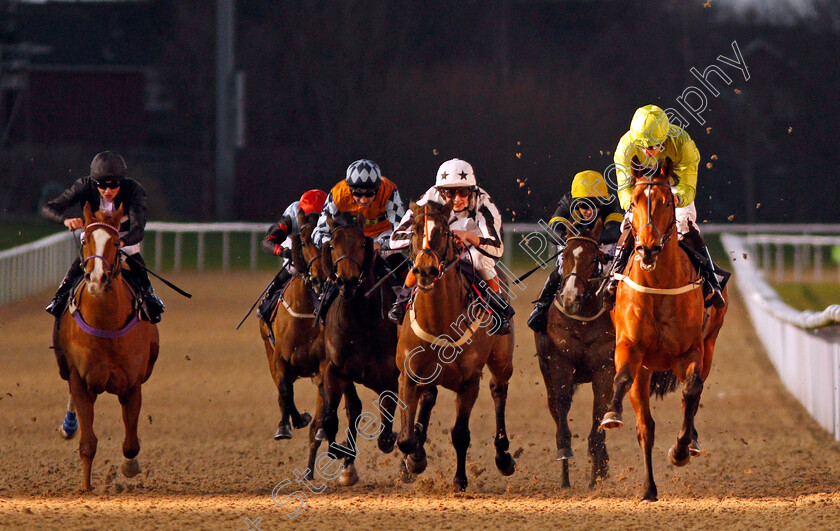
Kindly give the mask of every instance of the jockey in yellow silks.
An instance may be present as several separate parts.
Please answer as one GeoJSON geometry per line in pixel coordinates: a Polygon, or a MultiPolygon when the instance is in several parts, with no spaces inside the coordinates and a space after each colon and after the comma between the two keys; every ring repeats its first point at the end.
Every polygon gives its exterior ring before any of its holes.
{"type": "MultiPolygon", "coordinates": [[[[622,136],[615,151],[614,158],[616,169],[619,200],[622,208],[627,212],[624,223],[624,232],[618,244],[615,271],[622,271],[633,251],[632,240],[629,236],[632,214],[630,210],[634,183],[631,172],[634,156],[642,168],[653,168],[669,157],[673,162],[678,182],[672,184],[676,210],[676,227],[680,240],[704,258],[699,271],[704,278],[704,295],[707,305],[722,307],[725,303],[709,252],[701,236],[696,223],[695,201],[700,154],[694,142],[685,130],[671,123],[666,113],[656,105],[646,105],[636,110],[631,122],[629,131],[622,136]]],[[[610,307],[614,302],[616,281],[613,277],[608,285],[605,303],[610,307]]]]}

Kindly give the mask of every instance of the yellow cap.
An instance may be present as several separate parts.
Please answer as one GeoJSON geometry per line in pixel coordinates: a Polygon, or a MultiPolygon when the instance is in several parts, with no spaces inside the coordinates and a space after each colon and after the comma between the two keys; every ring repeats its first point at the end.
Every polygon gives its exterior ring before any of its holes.
{"type": "Polygon", "coordinates": [[[670,128],[670,122],[666,114],[660,107],[653,105],[647,105],[637,109],[632,119],[630,127],[630,137],[633,142],[646,148],[656,145],[661,145],[667,139],[670,128]]]}
{"type": "Polygon", "coordinates": [[[610,194],[603,176],[599,172],[591,170],[586,170],[576,174],[573,180],[571,188],[571,193],[573,198],[582,198],[591,197],[608,198],[610,194]]]}

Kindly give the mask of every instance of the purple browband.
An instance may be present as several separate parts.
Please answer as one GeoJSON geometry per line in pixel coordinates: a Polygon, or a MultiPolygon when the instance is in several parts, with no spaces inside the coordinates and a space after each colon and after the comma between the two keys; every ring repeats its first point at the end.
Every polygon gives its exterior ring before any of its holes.
{"type": "Polygon", "coordinates": [[[75,321],[79,328],[88,334],[98,338],[113,339],[121,337],[130,331],[139,321],[138,315],[136,312],[134,316],[121,330],[104,330],[93,328],[84,321],[79,310],[78,310],[72,314],[75,321]]]}

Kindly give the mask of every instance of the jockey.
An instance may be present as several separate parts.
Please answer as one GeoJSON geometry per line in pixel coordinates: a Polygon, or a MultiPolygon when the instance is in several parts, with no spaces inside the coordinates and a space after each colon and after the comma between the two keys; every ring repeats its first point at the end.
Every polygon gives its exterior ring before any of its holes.
{"type": "MultiPolygon", "coordinates": [[[[599,241],[603,253],[608,256],[612,255],[616,243],[621,233],[620,228],[624,215],[615,196],[611,194],[602,175],[596,171],[586,170],[575,175],[569,192],[561,198],[549,223],[549,227],[553,232],[560,251],[564,248],[566,237],[577,233],[576,226],[587,225],[595,222],[600,218],[603,222],[603,228],[600,234],[599,241]]],[[[536,332],[546,332],[548,311],[554,298],[562,277],[562,253],[558,258],[556,268],[550,273],[538,298],[535,302],[535,307],[528,320],[528,326],[536,332]]]]}
{"type": "MultiPolygon", "coordinates": [[[[350,212],[356,215],[362,214],[365,220],[364,235],[372,239],[379,258],[374,261],[374,270],[378,277],[389,273],[388,267],[393,269],[402,262],[400,252],[391,250],[389,246],[389,238],[405,211],[397,186],[390,180],[381,176],[380,168],[374,161],[361,159],[350,164],[346,171],[346,177],[332,188],[327,198],[316,228],[313,232],[313,241],[318,248],[330,240],[330,230],[327,219],[341,212],[350,212]]],[[[323,319],[329,306],[337,291],[331,284],[323,293],[316,313],[323,319]]]]}
{"type": "MultiPolygon", "coordinates": [[[[500,318],[502,322],[497,332],[502,335],[510,332],[510,319],[514,313],[512,306],[503,299],[495,268],[496,262],[504,252],[502,237],[502,219],[500,213],[487,192],[478,186],[472,165],[458,158],[443,162],[438,171],[435,184],[416,203],[421,206],[430,201],[453,205],[449,221],[452,234],[468,246],[471,261],[493,295],[488,297],[490,307],[500,318]]],[[[406,283],[388,314],[389,319],[399,324],[403,320],[414,283],[414,276],[409,273],[406,283]]],[[[413,212],[409,210],[391,237],[391,249],[402,249],[409,246],[413,231],[412,223],[413,212]]]]}
{"type": "MultiPolygon", "coordinates": [[[[127,165],[122,156],[113,151],[105,151],[96,155],[91,164],[90,175],[80,178],[57,198],[50,201],[42,208],[41,215],[50,220],[64,225],[71,231],[85,227],[83,219],[65,217],[65,213],[72,205],[90,203],[92,211],[114,212],[122,205],[125,213],[120,226],[120,247],[140,295],[144,312],[152,323],[159,322],[165,306],[154,292],[147,274],[145,264],[140,254],[140,243],[143,238],[147,209],[147,195],[143,187],[136,181],[126,177],[127,165]]],[[[56,294],[45,310],[58,318],[62,316],[69,295],[77,279],[84,274],[80,259],[76,259],[60,285],[56,294]]]]}
{"type": "MultiPolygon", "coordinates": [[[[672,185],[676,209],[676,229],[681,241],[705,259],[701,262],[699,273],[705,280],[703,289],[706,306],[722,307],[725,303],[710,254],[700,234],[696,221],[695,198],[700,154],[693,141],[683,129],[671,124],[666,113],[656,105],[647,105],[636,110],[630,125],[630,130],[621,137],[614,156],[616,166],[619,202],[627,212],[624,224],[625,229],[617,245],[617,257],[612,271],[622,271],[633,250],[632,240],[629,236],[632,219],[631,207],[633,184],[631,169],[632,161],[635,156],[643,167],[654,167],[667,157],[674,161],[674,172],[679,178],[679,182],[672,185]]],[[[613,306],[617,280],[613,277],[609,281],[605,303],[608,308],[613,306]]]]}
{"type": "MultiPolygon", "coordinates": [[[[288,258],[291,245],[290,236],[300,233],[298,212],[302,211],[304,215],[321,212],[327,196],[325,191],[314,189],[304,193],[299,200],[292,203],[286,208],[278,223],[271,225],[261,243],[262,250],[269,254],[288,258]]],[[[281,290],[293,276],[294,272],[291,263],[287,263],[278,273],[266,289],[264,298],[257,310],[258,317],[269,323],[271,307],[275,301],[274,295],[281,290]]]]}

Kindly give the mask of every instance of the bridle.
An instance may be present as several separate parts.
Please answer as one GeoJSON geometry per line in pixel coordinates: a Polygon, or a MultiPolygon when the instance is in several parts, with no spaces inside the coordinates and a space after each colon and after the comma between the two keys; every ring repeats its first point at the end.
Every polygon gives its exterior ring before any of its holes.
{"type": "MultiPolygon", "coordinates": [[[[656,247],[663,248],[676,231],[676,220],[675,207],[672,196],[666,206],[671,206],[672,216],[672,220],[664,235],[652,221],[652,203],[651,194],[647,193],[647,201],[648,205],[647,214],[648,218],[645,224],[640,227],[638,233],[631,224],[631,233],[633,234],[636,246],[640,246],[639,237],[639,233],[648,225],[652,226],[658,235],[659,242],[656,247]]],[[[644,185],[645,186],[665,186],[670,195],[670,186],[667,182],[652,180],[641,180],[635,182],[634,186],[644,185]]]]}
{"type": "MultiPolygon", "coordinates": [[[[81,267],[84,268],[87,263],[92,260],[97,259],[101,260],[105,264],[108,274],[105,283],[110,285],[112,278],[116,278],[119,274],[121,270],[121,262],[119,249],[117,249],[116,258],[112,265],[103,255],[94,254],[84,257],[83,254],[83,249],[80,249],[81,267]]],[[[103,222],[95,222],[87,225],[85,228],[86,236],[89,228],[104,228],[114,236],[119,237],[119,230],[111,225],[103,222]]]]}
{"type": "Polygon", "coordinates": [[[440,279],[460,258],[460,254],[452,253],[454,258],[450,259],[450,249],[455,249],[452,240],[453,235],[449,226],[449,221],[448,217],[441,213],[428,211],[428,205],[423,212],[416,218],[425,217],[424,223],[423,246],[415,255],[413,261],[416,263],[418,257],[425,254],[430,256],[435,260],[438,273],[433,282],[433,283],[440,279]],[[441,257],[430,245],[428,220],[430,217],[442,220],[441,229],[445,237],[444,248],[444,253],[441,257]]]}
{"type": "MultiPolygon", "coordinates": [[[[357,258],[349,254],[345,254],[336,259],[332,259],[332,269],[331,276],[336,277],[337,267],[340,262],[344,260],[349,260],[355,263],[359,268],[360,272],[358,284],[361,285],[370,268],[370,264],[367,263],[367,246],[372,244],[370,238],[366,237],[363,230],[356,226],[336,226],[330,232],[330,241],[333,240],[337,231],[342,230],[354,229],[359,231],[364,239],[364,249],[365,255],[364,262],[360,262],[357,258]]],[[[330,253],[332,253],[334,247],[329,242],[330,248],[330,253]]],[[[309,262],[314,262],[314,259],[309,262]]]]}
{"type": "MultiPolygon", "coordinates": [[[[312,267],[315,262],[323,257],[320,252],[316,252],[313,257],[308,260],[305,265],[305,270],[301,272],[297,272],[297,275],[309,286],[313,286],[313,280],[312,267]]],[[[300,229],[301,235],[305,229],[310,228],[314,229],[316,227],[316,223],[310,223],[303,225],[300,229]]],[[[300,245],[303,246],[303,242],[301,237],[300,245]]],[[[301,258],[302,256],[302,248],[301,250],[301,258]]]]}
{"type": "MultiPolygon", "coordinates": [[[[573,236],[566,238],[566,242],[575,240],[582,241],[593,244],[596,250],[595,262],[600,262],[600,256],[599,252],[600,244],[597,240],[584,236],[573,236]]],[[[561,272],[560,286],[563,286],[569,278],[576,277],[581,279],[585,284],[600,277],[590,277],[588,280],[575,271],[573,271],[566,275],[561,272]]],[[[589,294],[588,290],[584,295],[585,296],[589,294]]]]}

